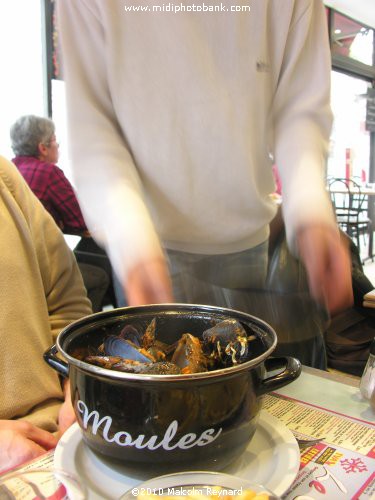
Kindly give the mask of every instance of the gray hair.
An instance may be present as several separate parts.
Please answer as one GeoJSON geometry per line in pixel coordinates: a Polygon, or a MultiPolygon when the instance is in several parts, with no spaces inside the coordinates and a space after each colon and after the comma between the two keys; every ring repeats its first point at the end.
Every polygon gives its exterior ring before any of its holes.
{"type": "Polygon", "coordinates": [[[26,115],[19,118],[12,126],[10,130],[11,146],[15,155],[18,156],[26,156],[39,157],[39,149],[38,147],[40,143],[47,145],[55,133],[55,126],[52,120],[44,117],[40,117],[33,115],[26,115]]]}

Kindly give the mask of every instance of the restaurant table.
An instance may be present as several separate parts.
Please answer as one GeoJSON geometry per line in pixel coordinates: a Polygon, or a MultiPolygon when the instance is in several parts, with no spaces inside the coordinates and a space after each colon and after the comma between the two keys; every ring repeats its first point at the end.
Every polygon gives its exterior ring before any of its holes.
{"type": "Polygon", "coordinates": [[[356,418],[370,421],[375,423],[375,413],[371,408],[368,401],[363,398],[359,391],[359,378],[347,375],[340,372],[328,372],[305,366],[304,366],[300,377],[292,383],[285,387],[277,391],[277,393],[324,408],[356,418]]]}
{"type": "MultiPolygon", "coordinates": [[[[288,500],[326,499],[330,500],[343,499],[366,499],[375,497],[375,413],[371,408],[368,401],[363,399],[359,391],[359,379],[336,372],[327,372],[304,366],[299,378],[276,392],[265,395],[263,408],[272,415],[277,416],[297,437],[301,437],[301,425],[314,426],[328,429],[333,426],[330,431],[341,445],[333,445],[333,439],[328,443],[320,443],[308,448],[301,450],[301,460],[300,469],[290,488],[281,498],[288,500]],[[338,479],[336,471],[339,464],[346,473],[347,483],[338,479]],[[351,494],[355,484],[356,495],[351,494]],[[335,493],[331,494],[333,486],[335,493]]],[[[19,468],[19,470],[53,467],[53,450],[39,458],[19,468]]],[[[57,500],[64,497],[57,494],[53,498],[57,500]]],[[[22,496],[24,500],[35,497],[22,496]]]]}
{"type": "Polygon", "coordinates": [[[278,417],[293,433],[297,437],[304,437],[304,433],[316,437],[325,437],[321,443],[301,451],[300,469],[293,483],[288,491],[282,498],[286,500],[293,500],[297,498],[302,500],[323,498],[330,499],[360,499],[375,498],[375,413],[369,402],[361,396],[359,389],[359,378],[345,375],[339,372],[327,372],[308,367],[303,367],[302,375],[292,383],[265,398],[264,407],[273,415],[278,417]]]}

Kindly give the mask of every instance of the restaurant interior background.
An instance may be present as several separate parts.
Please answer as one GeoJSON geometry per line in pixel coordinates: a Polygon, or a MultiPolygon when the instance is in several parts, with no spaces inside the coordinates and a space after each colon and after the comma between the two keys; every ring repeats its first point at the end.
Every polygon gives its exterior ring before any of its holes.
{"type": "MultiPolygon", "coordinates": [[[[330,31],[332,54],[332,106],[334,117],[327,171],[329,177],[354,176],[365,183],[375,182],[375,121],[366,120],[366,112],[369,106],[370,93],[375,85],[375,53],[374,46],[375,6],[373,0],[326,0],[327,21],[330,31]]],[[[55,53],[58,34],[53,30],[53,0],[13,0],[0,3],[0,58],[2,69],[0,100],[1,113],[0,128],[0,153],[8,158],[12,157],[9,139],[9,127],[20,115],[31,113],[51,116],[56,124],[60,153],[59,165],[64,171],[67,177],[72,180],[67,146],[64,89],[64,83],[61,78],[61,69],[55,53]]]]}

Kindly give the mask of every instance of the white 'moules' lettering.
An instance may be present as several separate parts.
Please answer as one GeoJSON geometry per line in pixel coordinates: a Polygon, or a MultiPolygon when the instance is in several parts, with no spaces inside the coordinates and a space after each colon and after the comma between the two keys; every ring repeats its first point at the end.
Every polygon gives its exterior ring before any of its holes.
{"type": "Polygon", "coordinates": [[[90,420],[92,421],[92,427],[91,432],[95,435],[100,432],[99,428],[103,425],[101,433],[104,440],[110,443],[113,442],[120,446],[133,446],[138,449],[144,449],[155,450],[161,447],[166,451],[170,451],[177,448],[184,449],[188,449],[197,446],[205,446],[215,441],[222,432],[222,428],[216,431],[213,428],[207,429],[199,436],[194,433],[189,433],[182,436],[173,446],[171,442],[177,433],[178,429],[178,424],[177,420],[172,421],[166,430],[161,440],[156,434],[147,439],[144,434],[140,434],[134,440],[131,434],[125,431],[118,431],[111,439],[109,435],[113,419],[109,416],[105,416],[101,418],[98,411],[94,410],[90,412],[87,406],[83,401],[79,400],[76,404],[78,410],[82,415],[82,427],[87,430],[90,420]]]}

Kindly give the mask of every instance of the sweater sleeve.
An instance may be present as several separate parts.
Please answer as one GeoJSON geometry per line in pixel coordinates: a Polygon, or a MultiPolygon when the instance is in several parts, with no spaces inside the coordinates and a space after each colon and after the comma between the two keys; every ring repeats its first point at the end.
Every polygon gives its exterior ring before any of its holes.
{"type": "Polygon", "coordinates": [[[117,121],[111,98],[105,65],[106,55],[105,37],[98,13],[98,3],[81,0],[64,0],[58,3],[58,16],[64,61],[64,78],[66,82],[69,131],[73,173],[81,208],[91,234],[104,245],[115,269],[121,277],[125,276],[128,269],[138,261],[160,256],[162,252],[161,245],[145,202],[140,178],[117,121]]]}
{"type": "Polygon", "coordinates": [[[319,0],[302,0],[295,3],[294,15],[288,34],[281,71],[274,104],[274,114],[275,134],[274,145],[275,161],[280,171],[283,189],[283,208],[289,245],[293,250],[296,231],[301,227],[314,222],[336,227],[332,207],[325,186],[326,163],[329,139],[332,122],[332,116],[330,108],[330,71],[331,67],[327,28],[323,5],[319,0]]]}
{"type": "Polygon", "coordinates": [[[59,332],[70,323],[92,312],[80,272],[73,254],[67,245],[61,232],[50,215],[32,192],[14,165],[2,158],[0,164],[1,175],[13,196],[20,209],[20,217],[14,222],[22,229],[26,223],[27,230],[21,229],[24,238],[30,239],[30,250],[29,259],[37,259],[40,276],[44,289],[52,339],[56,338],[59,332]]]}

